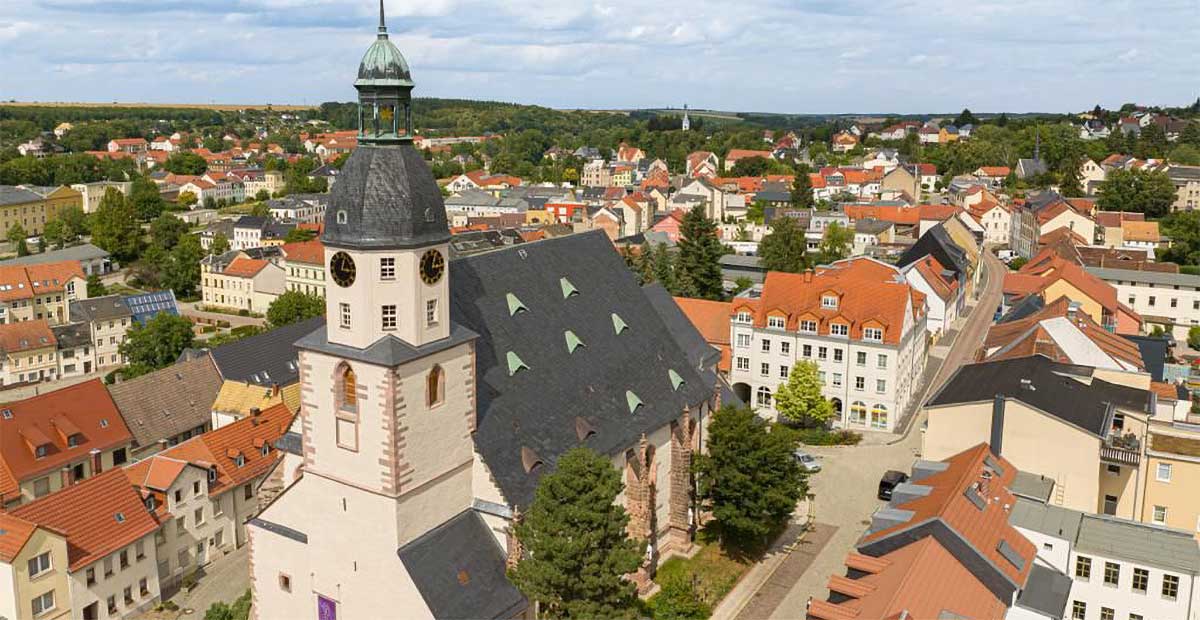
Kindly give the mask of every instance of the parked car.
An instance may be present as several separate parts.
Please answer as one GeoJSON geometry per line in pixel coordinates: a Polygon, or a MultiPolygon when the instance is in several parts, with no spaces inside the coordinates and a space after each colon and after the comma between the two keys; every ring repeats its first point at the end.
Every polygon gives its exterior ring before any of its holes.
{"type": "Polygon", "coordinates": [[[806,472],[811,473],[819,472],[821,469],[821,465],[814,456],[802,450],[795,450],[794,455],[796,460],[806,472]]]}
{"type": "Polygon", "coordinates": [[[999,250],[997,253],[998,258],[1002,261],[1006,263],[1010,262],[1017,257],[1016,252],[1012,250],[1008,250],[999,250]]]}
{"type": "Polygon", "coordinates": [[[891,500],[893,491],[896,486],[907,481],[909,477],[906,473],[894,470],[888,470],[882,477],[879,484],[877,497],[882,500],[891,500]]]}

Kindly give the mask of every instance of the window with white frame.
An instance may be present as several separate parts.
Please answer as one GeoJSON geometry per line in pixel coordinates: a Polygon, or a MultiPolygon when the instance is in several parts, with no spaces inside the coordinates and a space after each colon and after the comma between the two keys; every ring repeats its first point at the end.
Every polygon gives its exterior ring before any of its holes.
{"type": "Polygon", "coordinates": [[[28,560],[28,570],[30,579],[34,578],[51,569],[51,559],[50,552],[46,552],[28,560]]]}
{"type": "Polygon", "coordinates": [[[751,334],[737,334],[737,347],[742,348],[748,348],[751,344],[751,334]]]}
{"type": "Polygon", "coordinates": [[[349,329],[351,326],[351,313],[350,304],[342,302],[339,305],[340,327],[344,329],[349,329]]]}
{"type": "Polygon", "coordinates": [[[771,349],[771,341],[768,339],[763,339],[761,342],[761,351],[765,353],[769,353],[771,349]]]}
{"type": "Polygon", "coordinates": [[[841,387],[843,383],[843,377],[842,373],[833,373],[832,382],[833,387],[841,387]]]}
{"type": "Polygon", "coordinates": [[[848,325],[835,323],[830,325],[830,334],[834,336],[848,336],[848,325]]]}
{"type": "Polygon", "coordinates": [[[823,346],[818,347],[818,360],[826,360],[828,357],[828,348],[823,346]]]}
{"type": "Polygon", "coordinates": [[[844,350],[836,347],[833,351],[833,360],[836,362],[842,362],[844,358],[844,350]]]}
{"type": "Polygon", "coordinates": [[[51,590],[41,595],[36,597],[32,601],[32,612],[35,617],[47,613],[55,608],[55,590],[51,590]]]}
{"type": "Polygon", "coordinates": [[[1167,507],[1159,505],[1155,505],[1153,508],[1152,521],[1156,524],[1162,525],[1166,523],[1167,515],[1167,507]]]}
{"type": "Polygon", "coordinates": [[[746,357],[736,357],[736,366],[737,370],[742,371],[749,371],[750,367],[750,359],[746,357]]]}
{"type": "Polygon", "coordinates": [[[790,354],[790,342],[786,341],[782,341],[780,344],[780,350],[781,354],[786,355],[790,354]]]}
{"type": "Polygon", "coordinates": [[[789,375],[789,367],[786,365],[781,365],[779,368],[779,377],[782,379],[787,379],[789,375]]]}
{"type": "Polygon", "coordinates": [[[883,338],[883,330],[878,328],[865,328],[863,331],[863,339],[868,341],[881,342],[883,338]]]}
{"type": "Polygon", "coordinates": [[[1173,464],[1167,463],[1160,463],[1157,464],[1156,471],[1156,480],[1162,482],[1171,482],[1173,464]]]}
{"type": "Polygon", "coordinates": [[[862,351],[856,352],[856,362],[857,366],[865,366],[867,362],[867,353],[862,351]]]}
{"type": "Polygon", "coordinates": [[[810,320],[802,320],[800,323],[800,331],[807,333],[816,333],[817,329],[817,322],[810,320]]]}
{"type": "Polygon", "coordinates": [[[763,376],[768,376],[770,372],[770,364],[765,362],[760,364],[760,374],[763,376]]]}
{"type": "Polygon", "coordinates": [[[886,393],[886,379],[876,379],[876,393],[886,393]]]}
{"type": "Polygon", "coordinates": [[[759,387],[756,393],[756,403],[758,406],[769,407],[771,404],[771,393],[768,387],[762,386],[764,387],[759,387]]]}
{"type": "Polygon", "coordinates": [[[802,356],[806,358],[812,358],[812,345],[804,344],[802,347],[802,356]]]}
{"type": "Polygon", "coordinates": [[[380,278],[383,280],[395,280],[395,257],[380,257],[380,278]]]}
{"type": "Polygon", "coordinates": [[[770,328],[774,328],[781,329],[785,328],[786,322],[786,318],[777,316],[769,316],[767,322],[767,326],[770,328]]]}
{"type": "Polygon", "coordinates": [[[878,354],[877,357],[877,368],[882,369],[886,369],[888,366],[888,358],[886,354],[878,354]]]}
{"type": "Polygon", "coordinates": [[[748,324],[752,323],[752,317],[751,313],[743,311],[736,314],[734,321],[740,323],[748,324]]]}
{"type": "Polygon", "coordinates": [[[836,309],[838,306],[838,297],[830,295],[822,296],[821,301],[822,308],[831,309],[836,309]]]}
{"type": "Polygon", "coordinates": [[[383,331],[392,331],[397,329],[397,310],[395,305],[390,304],[382,306],[382,311],[381,318],[382,324],[381,326],[383,331]]]}
{"type": "Polygon", "coordinates": [[[854,390],[861,391],[865,389],[865,377],[860,376],[856,376],[855,381],[854,390]]]}

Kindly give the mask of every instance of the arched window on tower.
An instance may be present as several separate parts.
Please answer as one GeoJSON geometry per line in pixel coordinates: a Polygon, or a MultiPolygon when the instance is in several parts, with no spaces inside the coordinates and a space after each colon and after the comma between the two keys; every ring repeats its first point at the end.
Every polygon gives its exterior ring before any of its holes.
{"type": "Polygon", "coordinates": [[[337,447],[356,452],[358,448],[358,427],[359,417],[357,413],[358,396],[356,374],[348,364],[341,363],[335,372],[335,397],[337,406],[335,410],[335,436],[337,447]]]}
{"type": "Polygon", "coordinates": [[[347,365],[343,365],[338,378],[339,380],[338,385],[339,409],[350,411],[357,411],[357,382],[355,372],[347,365]]]}
{"type": "Polygon", "coordinates": [[[427,377],[427,392],[426,396],[427,406],[431,408],[444,403],[445,393],[445,372],[439,365],[435,365],[430,371],[427,377]]]}

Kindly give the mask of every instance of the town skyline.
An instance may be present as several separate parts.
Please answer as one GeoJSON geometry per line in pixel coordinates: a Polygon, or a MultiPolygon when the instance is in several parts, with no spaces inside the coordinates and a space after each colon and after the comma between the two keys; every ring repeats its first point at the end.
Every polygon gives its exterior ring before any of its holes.
{"type": "MultiPolygon", "coordinates": [[[[1188,2],[1168,3],[1156,9],[1154,21],[1134,8],[1111,2],[1082,10],[1071,3],[983,6],[964,11],[934,2],[813,3],[781,8],[762,1],[732,16],[713,4],[662,4],[643,9],[617,2],[605,5],[561,5],[533,0],[494,8],[456,0],[417,4],[392,0],[387,5],[391,35],[416,69],[417,96],[513,102],[562,109],[641,109],[683,106],[710,110],[802,114],[942,114],[966,108],[985,113],[1062,113],[1136,101],[1145,105],[1186,106],[1196,99],[1188,68],[1200,60],[1200,53],[1170,33],[1171,26],[1197,20],[1188,2]],[[1052,37],[1030,34],[1029,24],[1062,24],[1052,37]],[[1118,32],[1104,24],[1129,24],[1118,32]]],[[[339,76],[369,40],[377,5],[363,0],[249,0],[193,6],[178,2],[66,0],[15,0],[0,8],[0,53],[8,79],[0,88],[3,100],[308,105],[353,99],[353,93],[339,76]]]]}

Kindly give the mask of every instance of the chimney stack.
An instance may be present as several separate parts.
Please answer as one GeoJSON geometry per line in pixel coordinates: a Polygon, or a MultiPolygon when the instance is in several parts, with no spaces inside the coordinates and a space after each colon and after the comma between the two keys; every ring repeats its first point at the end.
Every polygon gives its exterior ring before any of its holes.
{"type": "Polygon", "coordinates": [[[102,471],[101,450],[93,448],[89,452],[91,459],[91,467],[93,476],[100,474],[102,471]]]}
{"type": "Polygon", "coordinates": [[[261,409],[257,407],[252,407],[250,410],[250,415],[253,417],[258,417],[261,413],[261,409]]]}
{"type": "Polygon", "coordinates": [[[814,272],[812,268],[805,270],[804,275],[804,283],[811,283],[813,276],[814,272]]]}
{"type": "Polygon", "coordinates": [[[1003,436],[1005,405],[1006,401],[1004,395],[998,394],[994,396],[992,411],[989,447],[992,454],[998,458],[1001,456],[1003,436]]]}
{"type": "Polygon", "coordinates": [[[60,477],[61,487],[64,489],[72,485],[71,474],[71,468],[68,466],[63,466],[60,471],[60,477]]]}

